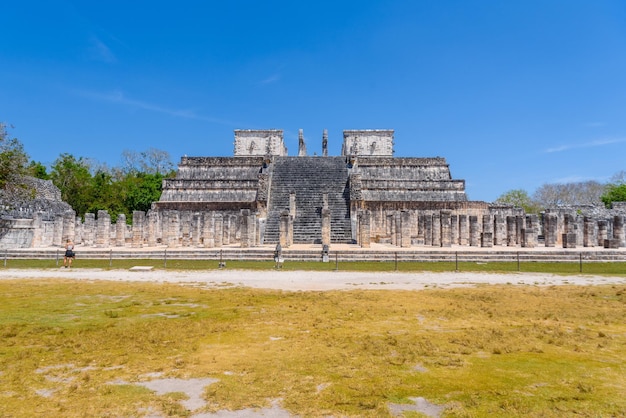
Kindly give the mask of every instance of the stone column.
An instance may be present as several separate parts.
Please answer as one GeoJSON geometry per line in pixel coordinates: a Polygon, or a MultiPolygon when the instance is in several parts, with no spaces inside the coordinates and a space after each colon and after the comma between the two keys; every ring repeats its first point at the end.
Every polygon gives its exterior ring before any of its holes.
{"type": "Polygon", "coordinates": [[[249,224],[250,220],[250,209],[241,209],[240,214],[240,235],[241,233],[240,244],[241,248],[246,248],[250,247],[250,229],[251,229],[249,224]]]}
{"type": "Polygon", "coordinates": [[[202,215],[198,212],[194,212],[191,217],[191,245],[194,247],[200,247],[202,242],[202,215]]]}
{"type": "Polygon", "coordinates": [[[505,221],[502,215],[495,214],[494,217],[494,223],[493,221],[494,229],[494,233],[493,237],[494,241],[494,245],[501,246],[506,244],[506,232],[505,221]]]}
{"type": "Polygon", "coordinates": [[[400,237],[401,235],[400,242],[400,246],[407,248],[411,247],[411,219],[410,212],[406,211],[402,211],[400,214],[400,237]]]}
{"type": "Polygon", "coordinates": [[[440,213],[434,213],[432,216],[432,246],[441,247],[441,222],[440,213]]]}
{"type": "Polygon", "coordinates": [[[537,245],[537,231],[539,226],[538,221],[537,215],[526,215],[526,227],[522,231],[522,247],[531,248],[535,248],[537,245]]]}
{"type": "Polygon", "coordinates": [[[479,246],[480,234],[479,226],[478,221],[478,216],[469,216],[469,246],[479,246]]]}
{"type": "Polygon", "coordinates": [[[183,211],[180,216],[181,223],[182,239],[182,247],[189,247],[191,242],[191,214],[187,211],[183,211]]]}
{"type": "Polygon", "coordinates": [[[450,219],[451,219],[450,233],[451,235],[451,244],[454,245],[458,245],[459,241],[459,236],[458,231],[459,233],[458,224],[458,216],[456,215],[451,215],[450,219]]]}
{"type": "Polygon", "coordinates": [[[604,245],[605,240],[608,239],[608,222],[605,220],[599,220],[598,223],[598,233],[597,237],[598,241],[597,242],[598,246],[599,246],[603,247],[604,245]]]}
{"type": "Polygon", "coordinates": [[[423,213],[419,213],[418,216],[418,232],[417,236],[418,238],[418,242],[422,245],[426,244],[425,243],[425,216],[423,213]]]}
{"type": "Polygon", "coordinates": [[[157,213],[153,210],[149,210],[147,216],[147,245],[154,248],[157,244],[156,228],[157,222],[157,213]]]}
{"type": "Polygon", "coordinates": [[[134,248],[139,248],[143,247],[144,239],[144,232],[146,220],[145,212],[141,211],[133,211],[133,218],[131,246],[134,248]]]}
{"type": "Polygon", "coordinates": [[[180,230],[180,215],[178,211],[168,211],[166,213],[165,226],[164,224],[165,231],[165,235],[164,240],[168,247],[176,248],[180,246],[179,236],[180,230]]]}
{"type": "Polygon", "coordinates": [[[521,245],[522,235],[522,231],[525,227],[525,218],[522,216],[517,216],[515,217],[516,227],[516,236],[515,241],[517,245],[521,245]]]}
{"type": "MultiPolygon", "coordinates": [[[[327,207],[323,207],[321,214],[321,231],[322,245],[330,246],[331,242],[331,210],[327,207]]],[[[362,240],[362,236],[359,235],[359,239],[362,240]]]]}
{"type": "Polygon", "coordinates": [[[397,210],[394,214],[394,221],[396,237],[395,242],[396,242],[396,246],[401,246],[402,244],[402,225],[401,212],[397,210]]]}
{"type": "Polygon", "coordinates": [[[111,232],[111,220],[110,216],[106,210],[99,210],[97,218],[96,239],[96,247],[106,247],[110,246],[111,238],[110,236],[111,232]]]}
{"type": "Polygon", "coordinates": [[[462,214],[464,215],[459,215],[459,245],[463,246],[467,246],[469,243],[469,230],[467,216],[467,215],[462,214]]]}
{"type": "Polygon", "coordinates": [[[222,230],[223,234],[222,239],[222,245],[229,245],[230,243],[230,239],[231,235],[230,230],[231,226],[230,221],[231,223],[231,219],[229,215],[224,215],[223,218],[223,223],[222,230]]]}
{"type": "Polygon", "coordinates": [[[619,241],[619,245],[622,247],[626,246],[625,236],[624,221],[624,217],[620,215],[616,215],[613,219],[613,238],[619,241]]]}
{"type": "Polygon", "coordinates": [[[224,219],[222,214],[216,213],[213,217],[214,233],[213,231],[214,239],[214,246],[220,248],[223,244],[223,238],[224,234],[223,231],[224,219]]]}
{"type": "Polygon", "coordinates": [[[575,224],[575,218],[569,214],[565,214],[563,218],[564,218],[564,232],[562,235],[562,244],[563,248],[576,248],[577,240],[575,224]]]}
{"type": "Polygon", "coordinates": [[[72,210],[67,210],[69,211],[64,212],[63,216],[62,231],[62,245],[65,245],[68,239],[75,241],[75,222],[76,212],[72,210]]]}
{"type": "Polygon", "coordinates": [[[238,235],[239,229],[239,225],[238,216],[236,215],[230,215],[230,243],[233,244],[237,242],[238,235]]]}
{"type": "Polygon", "coordinates": [[[288,248],[291,244],[291,240],[290,242],[291,235],[289,232],[290,225],[293,225],[290,221],[290,215],[289,211],[285,210],[281,214],[279,226],[279,242],[282,248],[288,248]]]}
{"type": "Polygon", "coordinates": [[[557,215],[549,213],[544,214],[544,238],[546,247],[553,247],[556,245],[557,235],[557,225],[558,221],[557,215]]]}
{"type": "MultiPolygon", "coordinates": [[[[125,246],[126,219],[125,214],[118,214],[115,226],[115,246],[125,246]]],[[[134,218],[134,213],[133,216],[133,229],[135,225],[134,218]]]]}
{"type": "Polygon", "coordinates": [[[427,246],[432,246],[433,244],[433,218],[432,214],[426,214],[424,217],[424,245],[427,246]]]}
{"type": "Polygon", "coordinates": [[[481,237],[481,247],[493,247],[493,223],[491,215],[483,215],[482,220],[482,225],[483,225],[481,237]]]}
{"type": "Polygon", "coordinates": [[[362,248],[369,248],[371,241],[371,215],[370,211],[366,210],[364,211],[360,211],[358,215],[359,217],[359,243],[362,248]]]}
{"type": "Polygon", "coordinates": [[[215,246],[215,242],[214,233],[215,223],[213,215],[211,212],[203,212],[203,230],[202,234],[203,238],[203,244],[205,248],[212,248],[215,246]]]}
{"type": "Polygon", "coordinates": [[[516,230],[517,226],[516,217],[514,216],[507,216],[506,219],[506,229],[507,234],[506,238],[507,246],[516,246],[516,230]]]}
{"type": "Polygon", "coordinates": [[[33,213],[33,237],[31,247],[35,247],[34,248],[42,246],[43,230],[43,212],[39,211],[33,213]]]}
{"type": "Polygon", "coordinates": [[[289,212],[291,216],[295,219],[296,217],[296,209],[297,211],[296,204],[296,194],[292,192],[291,192],[289,196],[289,212]]]}
{"type": "Polygon", "coordinates": [[[452,229],[453,231],[451,219],[452,220],[451,210],[441,210],[440,215],[440,222],[441,234],[440,232],[441,240],[441,247],[451,247],[453,242],[452,229]]]}
{"type": "Polygon", "coordinates": [[[583,247],[595,247],[597,243],[598,237],[597,239],[596,223],[594,219],[590,217],[584,216],[583,235],[583,247]]]}
{"type": "Polygon", "coordinates": [[[83,241],[85,245],[89,245],[91,246],[95,244],[95,238],[96,222],[94,213],[87,213],[84,215],[85,219],[83,229],[83,241]]]}

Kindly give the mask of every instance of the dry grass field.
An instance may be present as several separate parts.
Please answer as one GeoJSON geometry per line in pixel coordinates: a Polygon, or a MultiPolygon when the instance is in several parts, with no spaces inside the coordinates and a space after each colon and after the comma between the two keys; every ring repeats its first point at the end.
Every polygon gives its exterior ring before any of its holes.
{"type": "MultiPolygon", "coordinates": [[[[392,416],[391,405],[410,404],[410,398],[421,397],[444,408],[441,416],[462,417],[502,416],[507,417],[613,417],[626,416],[626,285],[525,287],[510,285],[412,291],[388,290],[316,291],[293,292],[239,288],[207,289],[197,285],[67,280],[0,280],[0,417],[52,416],[81,417],[190,416],[219,410],[269,407],[274,401],[291,414],[309,417],[332,416],[392,416]],[[157,377],[171,379],[217,379],[202,390],[200,407],[186,407],[189,395],[179,391],[160,394],[140,384],[157,377]]],[[[423,416],[416,412],[404,412],[404,416],[423,416]]]]}

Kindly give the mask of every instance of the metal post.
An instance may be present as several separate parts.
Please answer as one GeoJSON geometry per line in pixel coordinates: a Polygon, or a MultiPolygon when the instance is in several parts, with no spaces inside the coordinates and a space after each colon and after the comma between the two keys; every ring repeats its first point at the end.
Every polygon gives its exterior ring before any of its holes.
{"type": "Polygon", "coordinates": [[[338,252],[336,252],[335,256],[335,260],[336,264],[335,271],[338,271],[338,252]]]}
{"type": "Polygon", "coordinates": [[[7,265],[8,249],[5,249],[4,265],[5,268],[7,265]]]}
{"type": "Polygon", "coordinates": [[[395,252],[395,271],[399,270],[398,269],[398,254],[399,253],[395,252]]]}
{"type": "Polygon", "coordinates": [[[459,272],[458,263],[458,252],[459,251],[455,252],[455,271],[459,272]]]}
{"type": "Polygon", "coordinates": [[[579,272],[582,273],[583,271],[583,258],[582,251],[579,256],[579,272]]]}
{"type": "Polygon", "coordinates": [[[56,249],[56,264],[57,268],[59,264],[59,251],[60,250],[56,249]]]}
{"type": "Polygon", "coordinates": [[[110,251],[110,254],[109,267],[112,267],[112,248],[110,251]]]}
{"type": "Polygon", "coordinates": [[[167,249],[165,249],[164,252],[164,268],[166,268],[167,262],[167,249]]]}
{"type": "Polygon", "coordinates": [[[517,253],[517,270],[519,273],[520,269],[520,255],[518,251],[517,253]]]}

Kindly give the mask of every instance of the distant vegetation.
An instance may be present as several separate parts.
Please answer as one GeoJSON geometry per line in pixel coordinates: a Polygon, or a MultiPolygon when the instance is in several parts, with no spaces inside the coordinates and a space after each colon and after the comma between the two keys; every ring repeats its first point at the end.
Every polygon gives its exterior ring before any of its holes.
{"type": "Polygon", "coordinates": [[[512,205],[523,208],[527,213],[537,213],[544,209],[560,206],[579,206],[583,205],[600,206],[610,208],[612,203],[626,201],[626,172],[622,171],[614,175],[609,183],[600,183],[596,181],[545,184],[540,187],[531,195],[523,189],[516,189],[505,192],[494,202],[512,205]]]}
{"type": "Polygon", "coordinates": [[[6,124],[0,123],[0,190],[24,188],[21,178],[28,176],[51,181],[60,189],[62,199],[73,207],[78,216],[107,209],[114,222],[119,214],[125,214],[128,222],[132,219],[132,212],[136,210],[147,211],[153,202],[159,200],[161,193],[163,178],[174,176],[174,167],[167,152],[153,148],[140,152],[126,150],[121,154],[122,164],[118,167],[109,167],[103,164],[67,153],[62,153],[49,168],[39,162],[30,160],[20,141],[16,138],[10,138],[6,124]]]}

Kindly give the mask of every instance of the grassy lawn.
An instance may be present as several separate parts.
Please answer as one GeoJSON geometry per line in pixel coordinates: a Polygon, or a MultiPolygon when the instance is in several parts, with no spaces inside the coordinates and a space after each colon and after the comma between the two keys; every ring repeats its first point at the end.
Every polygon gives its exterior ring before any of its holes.
{"type": "MultiPolygon", "coordinates": [[[[518,271],[527,272],[540,272],[560,274],[580,274],[580,264],[576,262],[561,263],[551,262],[523,262],[519,264],[519,271],[517,262],[490,262],[486,263],[468,262],[398,262],[355,261],[349,262],[345,261],[324,263],[313,261],[289,261],[284,264],[283,269],[293,271],[299,270],[322,271],[332,271],[336,269],[343,271],[425,271],[446,272],[458,270],[472,272],[514,272],[518,271]]],[[[158,269],[185,270],[215,270],[219,268],[217,260],[203,260],[171,259],[165,260],[145,259],[77,259],[72,268],[127,269],[134,266],[151,266],[158,269]]],[[[582,274],[626,275],[626,262],[583,262],[582,274]]],[[[62,258],[58,264],[54,259],[11,259],[6,262],[6,268],[62,268],[62,258]]],[[[255,261],[225,260],[227,269],[264,270],[272,270],[274,266],[274,261],[255,261]]]]}
{"type": "Polygon", "coordinates": [[[375,291],[287,292],[231,288],[219,290],[169,284],[67,281],[63,280],[1,280],[0,285],[0,416],[141,416],[156,412],[169,416],[189,416],[179,402],[183,393],[160,395],[135,384],[155,372],[170,378],[218,378],[205,391],[206,411],[266,406],[279,397],[284,408],[302,416],[389,416],[389,403],[408,403],[410,397],[423,397],[446,408],[445,416],[466,417],[498,416],[507,417],[623,416],[626,406],[626,292],[625,286],[482,286],[474,288],[414,291],[375,291]]]}

